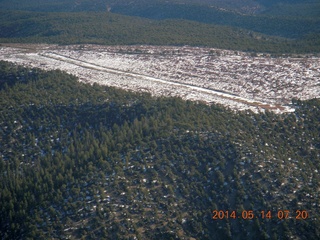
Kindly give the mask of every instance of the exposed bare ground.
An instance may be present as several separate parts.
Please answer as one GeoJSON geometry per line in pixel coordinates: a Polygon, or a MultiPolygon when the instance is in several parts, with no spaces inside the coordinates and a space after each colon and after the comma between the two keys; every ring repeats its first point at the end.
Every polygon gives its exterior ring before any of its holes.
{"type": "Polygon", "coordinates": [[[292,98],[308,99],[320,97],[320,63],[319,58],[312,56],[306,56],[302,58],[273,58],[265,54],[260,54],[254,57],[246,53],[206,48],[183,47],[131,46],[110,46],[88,45],[59,46],[55,45],[11,45],[0,45],[0,60],[5,60],[28,66],[39,67],[45,69],[60,69],[79,77],[80,81],[103,84],[138,91],[148,91],[154,95],[179,96],[190,100],[219,103],[237,110],[249,109],[256,111],[272,110],[280,113],[294,110],[289,105],[292,98]]]}

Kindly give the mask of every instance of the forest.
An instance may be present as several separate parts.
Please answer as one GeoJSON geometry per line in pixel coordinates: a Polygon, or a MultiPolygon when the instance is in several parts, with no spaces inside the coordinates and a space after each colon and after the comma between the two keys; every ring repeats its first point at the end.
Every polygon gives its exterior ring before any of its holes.
{"type": "MultiPolygon", "coordinates": [[[[135,16],[153,19],[181,19],[216,25],[227,26],[244,29],[271,36],[275,36],[289,38],[301,38],[306,35],[315,32],[319,33],[319,26],[320,22],[319,15],[312,16],[306,15],[308,16],[295,15],[292,9],[292,16],[283,15],[284,9],[280,10],[277,8],[273,10],[271,8],[268,14],[250,15],[252,14],[240,14],[236,12],[224,10],[214,7],[208,7],[207,5],[193,4],[172,4],[164,3],[144,4],[146,3],[138,4],[137,3],[133,5],[127,4],[120,5],[120,4],[115,5],[111,10],[112,12],[131,16],[135,16]]],[[[318,4],[314,11],[319,14],[320,3],[318,4]]]]}
{"type": "Polygon", "coordinates": [[[146,93],[135,93],[104,86],[82,84],[74,77],[58,70],[47,72],[42,70],[25,68],[1,61],[0,69],[0,239],[220,239],[318,239],[320,235],[319,206],[320,128],[320,99],[313,99],[308,101],[292,100],[296,112],[279,115],[269,112],[255,114],[249,111],[235,112],[214,104],[208,105],[198,102],[184,101],[179,98],[153,97],[146,93]],[[238,218],[231,214],[226,218],[227,212],[236,213],[238,218]],[[217,220],[215,211],[221,212],[217,220]]]}
{"type": "Polygon", "coordinates": [[[252,52],[265,52],[277,54],[286,53],[320,53],[320,40],[319,35],[315,32],[308,34],[302,38],[296,40],[270,36],[243,29],[226,26],[207,24],[193,21],[174,19],[154,20],[136,17],[126,16],[112,13],[92,12],[62,13],[55,13],[7,11],[0,11],[0,42],[7,43],[42,43],[67,44],[81,44],[86,43],[112,45],[133,45],[137,44],[152,45],[172,45],[181,46],[186,45],[211,47],[223,49],[228,49],[252,52]]]}
{"type": "Polygon", "coordinates": [[[0,3],[0,9],[5,10],[13,10],[43,12],[106,12],[110,12],[129,16],[133,16],[159,20],[170,19],[176,19],[194,21],[203,23],[233,27],[249,30],[272,36],[277,36],[289,38],[301,38],[306,35],[316,32],[319,34],[320,14],[320,2],[313,0],[283,1],[284,0],[268,1],[262,1],[244,0],[240,1],[230,0],[176,0],[172,1],[158,0],[151,1],[141,0],[132,1],[112,0],[80,0],[76,1],[70,0],[60,0],[56,1],[44,0],[40,2],[36,0],[23,1],[15,0],[2,0],[0,3]]]}

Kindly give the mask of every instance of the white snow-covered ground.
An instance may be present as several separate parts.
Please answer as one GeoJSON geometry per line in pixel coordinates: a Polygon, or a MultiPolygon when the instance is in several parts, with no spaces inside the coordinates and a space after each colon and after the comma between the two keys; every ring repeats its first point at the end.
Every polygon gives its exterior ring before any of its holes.
{"type": "Polygon", "coordinates": [[[320,58],[313,56],[306,56],[298,58],[283,57],[273,58],[267,55],[260,54],[253,56],[247,53],[208,48],[192,47],[137,46],[116,46],[82,45],[61,46],[53,45],[13,45],[7,46],[1,45],[0,50],[0,60],[4,60],[27,66],[38,67],[44,69],[59,69],[78,76],[81,81],[92,83],[96,82],[100,84],[138,91],[148,91],[154,95],[177,96],[194,101],[215,102],[229,107],[236,110],[250,109],[254,111],[263,111],[267,109],[277,112],[283,112],[294,111],[289,105],[292,98],[298,98],[303,100],[320,97],[320,58]]]}

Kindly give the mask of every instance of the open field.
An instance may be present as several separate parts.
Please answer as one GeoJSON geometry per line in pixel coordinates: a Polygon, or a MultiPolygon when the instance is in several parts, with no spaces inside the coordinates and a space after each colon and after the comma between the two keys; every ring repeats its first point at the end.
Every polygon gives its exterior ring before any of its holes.
{"type": "Polygon", "coordinates": [[[279,113],[283,112],[294,111],[290,104],[292,98],[307,99],[320,97],[320,58],[315,56],[303,56],[298,58],[288,57],[273,58],[266,54],[254,54],[208,48],[190,47],[130,46],[72,45],[68,46],[48,45],[26,45],[2,44],[0,48],[0,60],[8,61],[27,66],[38,67],[44,69],[59,69],[78,76],[80,81],[118,87],[135,91],[147,91],[156,96],[180,96],[185,99],[210,103],[218,103],[236,110],[250,109],[256,111],[272,110],[279,113]]]}

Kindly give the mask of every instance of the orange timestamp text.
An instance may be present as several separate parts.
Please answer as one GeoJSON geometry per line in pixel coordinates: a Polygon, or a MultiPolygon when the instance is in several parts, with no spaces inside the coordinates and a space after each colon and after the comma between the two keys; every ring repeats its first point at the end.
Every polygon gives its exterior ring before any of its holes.
{"type": "Polygon", "coordinates": [[[226,210],[227,211],[219,210],[213,210],[212,213],[212,219],[216,220],[229,219],[242,219],[246,220],[259,219],[270,219],[274,218],[282,220],[282,219],[286,219],[293,218],[297,220],[305,220],[309,218],[309,213],[305,210],[298,210],[294,211],[286,210],[279,210],[275,212],[273,212],[270,210],[265,211],[265,210],[258,211],[248,210],[243,210],[240,212],[238,212],[234,210],[230,211],[226,210]]]}

